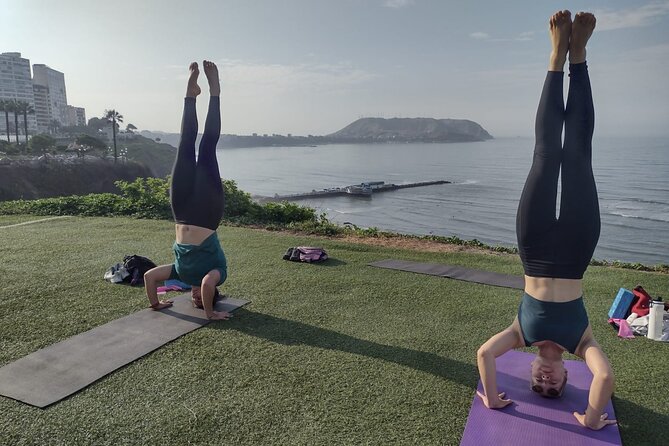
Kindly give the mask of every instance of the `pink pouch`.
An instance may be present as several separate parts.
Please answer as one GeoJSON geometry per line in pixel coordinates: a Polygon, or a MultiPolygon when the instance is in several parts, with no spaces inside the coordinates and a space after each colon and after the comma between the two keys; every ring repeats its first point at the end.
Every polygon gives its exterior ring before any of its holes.
{"type": "Polygon", "coordinates": [[[157,292],[160,293],[164,293],[170,291],[180,291],[184,290],[180,287],[176,285],[169,285],[167,286],[161,286],[157,287],[157,292]]]}
{"type": "Polygon", "coordinates": [[[625,319],[614,319],[608,320],[615,322],[619,327],[618,336],[622,338],[629,339],[634,338],[634,333],[625,319]]]}

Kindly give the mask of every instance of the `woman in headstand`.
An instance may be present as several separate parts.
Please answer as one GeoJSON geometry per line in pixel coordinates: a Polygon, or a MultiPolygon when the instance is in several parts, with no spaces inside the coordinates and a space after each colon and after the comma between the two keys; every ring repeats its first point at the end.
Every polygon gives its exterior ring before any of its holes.
{"type": "Polygon", "coordinates": [[[595,27],[595,17],[589,13],[577,13],[572,24],[570,11],[558,11],[550,20],[552,50],[549,67],[537,113],[535,128],[536,138],[533,161],[520,201],[517,217],[517,232],[519,251],[525,273],[525,291],[516,317],[511,326],[489,339],[477,352],[477,363],[485,393],[477,392],[487,407],[492,409],[503,408],[512,402],[497,388],[495,358],[512,349],[527,346],[538,347],[538,353],[531,365],[531,390],[547,397],[560,397],[565,388],[568,376],[561,357],[566,350],[584,359],[593,375],[587,407],[584,413],[574,411],[574,416],[582,425],[595,430],[614,423],[603,410],[613,392],[614,378],[607,358],[594,338],[582,298],[582,277],[590,261],[599,237],[600,219],[597,193],[591,165],[591,145],[594,126],[594,110],[586,61],[586,44],[595,27]],[[568,53],[569,59],[570,80],[566,109],[563,97],[563,69],[568,53]],[[561,169],[561,196],[559,218],[555,217],[558,177],[561,169]],[[564,146],[561,141],[563,123],[565,128],[564,146]]]}
{"type": "Polygon", "coordinates": [[[230,318],[230,313],[213,311],[214,302],[218,292],[216,288],[227,279],[226,259],[216,232],[223,215],[224,195],[216,155],[216,147],[220,134],[220,87],[217,67],[213,62],[204,61],[203,66],[209,85],[211,97],[203,135],[200,143],[197,162],[195,156],[195,144],[198,128],[196,112],[196,98],[201,92],[197,82],[199,71],[197,63],[191,63],[183,114],[181,137],[173,170],[170,196],[176,231],[176,240],[173,247],[175,255],[175,264],[159,266],[148,271],[144,276],[146,293],[152,309],[159,310],[172,306],[172,300],[158,300],[157,293],[158,283],[168,279],[178,279],[192,286],[191,294],[193,305],[203,309],[208,319],[223,320],[230,318]]]}

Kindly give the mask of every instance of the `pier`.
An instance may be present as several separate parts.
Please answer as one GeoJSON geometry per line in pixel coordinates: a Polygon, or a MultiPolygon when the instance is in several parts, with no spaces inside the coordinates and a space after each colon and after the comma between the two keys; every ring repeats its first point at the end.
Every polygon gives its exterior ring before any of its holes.
{"type": "Polygon", "coordinates": [[[370,182],[347,186],[330,188],[303,193],[283,195],[276,195],[272,197],[254,197],[259,203],[269,202],[294,201],[304,199],[333,197],[337,196],[370,197],[375,193],[391,191],[400,189],[420,187],[436,185],[451,184],[450,181],[441,180],[402,184],[387,184],[382,181],[370,182]]]}

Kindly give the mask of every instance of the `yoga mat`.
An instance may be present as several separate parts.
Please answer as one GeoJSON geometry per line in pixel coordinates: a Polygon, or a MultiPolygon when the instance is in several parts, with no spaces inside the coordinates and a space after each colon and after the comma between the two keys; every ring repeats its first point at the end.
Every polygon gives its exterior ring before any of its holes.
{"type": "Polygon", "coordinates": [[[482,284],[511,288],[524,290],[524,278],[520,276],[511,275],[467,268],[463,267],[441,264],[424,263],[409,261],[389,259],[370,263],[367,265],[377,267],[412,272],[449,278],[482,284]]]}
{"type": "MultiPolygon", "coordinates": [[[[564,360],[569,376],[566,388],[561,398],[555,399],[544,398],[530,390],[529,378],[530,374],[530,364],[535,355],[523,352],[510,351],[497,359],[497,380],[499,392],[505,391],[513,403],[503,409],[492,410],[485,407],[481,399],[475,394],[460,446],[509,445],[576,446],[580,445],[597,446],[622,445],[618,425],[605,426],[602,430],[594,431],[581,426],[573,415],[574,410],[583,413],[587,405],[589,388],[592,376],[584,361],[564,360]]],[[[612,404],[610,400],[605,410],[610,419],[616,419],[612,404]]],[[[479,379],[478,390],[484,392],[479,379]]]]}
{"type": "MultiPolygon", "coordinates": [[[[0,395],[42,408],[54,403],[80,390],[94,382],[185,334],[204,326],[210,322],[204,315],[204,311],[192,307],[189,293],[173,298],[174,306],[160,311],[145,309],[76,335],[26,356],[0,368],[0,395]]],[[[215,310],[231,312],[249,303],[247,300],[226,298],[216,303],[215,310]]]]}

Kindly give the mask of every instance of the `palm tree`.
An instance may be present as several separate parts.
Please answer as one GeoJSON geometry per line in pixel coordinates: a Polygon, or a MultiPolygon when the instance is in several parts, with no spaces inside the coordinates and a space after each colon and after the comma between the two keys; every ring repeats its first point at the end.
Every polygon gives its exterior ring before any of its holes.
{"type": "Polygon", "coordinates": [[[11,142],[10,138],[9,119],[9,113],[11,110],[11,101],[9,100],[0,99],[0,111],[4,111],[6,120],[6,124],[7,140],[9,142],[11,142]]]}
{"type": "Polygon", "coordinates": [[[49,124],[49,129],[50,133],[55,134],[57,134],[61,126],[61,122],[55,119],[52,119],[49,124]]]}
{"type": "Polygon", "coordinates": [[[14,115],[15,127],[15,132],[17,147],[19,144],[19,128],[18,119],[19,101],[15,99],[13,99],[11,107],[12,107],[11,111],[12,111],[14,115]]]}
{"type": "Polygon", "coordinates": [[[17,101],[17,108],[16,112],[22,114],[24,122],[25,139],[26,145],[28,142],[28,136],[27,115],[30,114],[34,114],[35,110],[33,106],[29,103],[24,101],[17,101]]]}
{"type": "Polygon", "coordinates": [[[114,162],[116,163],[118,158],[116,138],[116,132],[117,122],[122,124],[123,120],[123,116],[113,109],[109,110],[105,110],[105,114],[103,117],[112,123],[113,138],[114,150],[114,162]]]}

